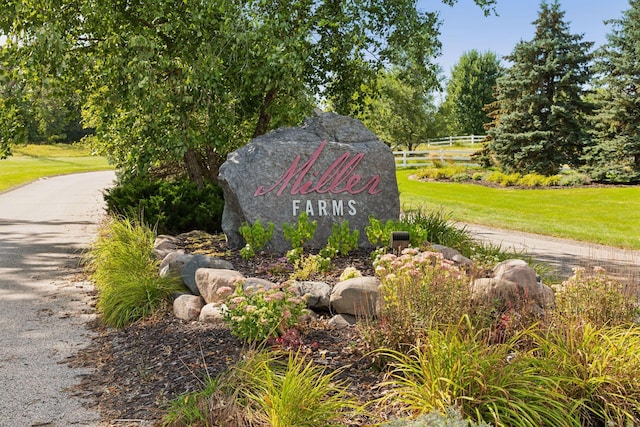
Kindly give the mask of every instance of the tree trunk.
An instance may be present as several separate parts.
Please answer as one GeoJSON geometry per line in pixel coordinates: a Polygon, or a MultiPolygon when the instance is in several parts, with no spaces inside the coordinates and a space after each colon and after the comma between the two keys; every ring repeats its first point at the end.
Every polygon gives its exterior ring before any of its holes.
{"type": "Polygon", "coordinates": [[[253,138],[264,134],[268,131],[271,118],[271,114],[267,112],[268,108],[275,99],[277,95],[278,91],[276,88],[271,88],[267,93],[264,98],[263,103],[260,109],[260,113],[253,136],[253,138]]]}

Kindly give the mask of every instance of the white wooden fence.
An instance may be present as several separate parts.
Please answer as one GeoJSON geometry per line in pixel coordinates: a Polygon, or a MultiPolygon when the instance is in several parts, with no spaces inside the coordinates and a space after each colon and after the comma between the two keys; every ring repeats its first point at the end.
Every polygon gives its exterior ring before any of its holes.
{"type": "Polygon", "coordinates": [[[422,144],[427,146],[427,150],[401,151],[394,151],[394,155],[397,168],[416,167],[432,166],[435,162],[446,163],[460,163],[470,165],[474,165],[470,156],[481,148],[480,144],[485,138],[485,136],[473,135],[465,136],[453,136],[442,138],[429,140],[422,144]],[[457,148],[447,148],[455,146],[457,148]]]}

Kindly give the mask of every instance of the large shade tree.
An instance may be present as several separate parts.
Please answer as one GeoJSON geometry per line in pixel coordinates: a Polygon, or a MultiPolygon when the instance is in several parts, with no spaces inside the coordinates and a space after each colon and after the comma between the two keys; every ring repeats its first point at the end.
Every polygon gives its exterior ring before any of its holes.
{"type": "Polygon", "coordinates": [[[534,172],[548,175],[557,173],[565,163],[574,166],[580,165],[584,146],[588,139],[586,117],[590,110],[590,105],[584,96],[592,74],[590,67],[592,43],[583,41],[583,35],[571,34],[559,4],[556,0],[552,5],[542,1],[537,20],[533,22],[536,28],[532,41],[521,41],[505,59],[512,63],[503,76],[497,79],[496,111],[491,112],[495,126],[489,130],[488,150],[493,159],[502,170],[509,172],[534,172]]]}
{"type": "MultiPolygon", "coordinates": [[[[412,81],[427,85],[434,81],[436,68],[431,61],[439,51],[437,14],[417,10],[415,0],[210,0],[190,1],[90,0],[44,1],[6,0],[0,5],[0,31],[9,37],[2,50],[0,71],[5,81],[24,82],[27,89],[37,81],[59,81],[59,86],[82,96],[83,112],[87,125],[95,128],[104,152],[128,175],[144,174],[160,162],[182,162],[194,181],[215,180],[217,169],[228,152],[274,127],[296,123],[309,114],[317,98],[329,98],[338,113],[353,111],[361,85],[375,78],[382,67],[393,65],[410,71],[412,81]]],[[[487,13],[496,0],[475,0],[487,13]]],[[[14,106],[9,114],[18,114],[20,109],[14,106]]],[[[7,147],[8,138],[3,137],[0,143],[7,147]]],[[[442,0],[452,5],[456,0],[442,0]]]]}
{"type": "Polygon", "coordinates": [[[586,157],[588,169],[593,178],[600,181],[629,182],[640,180],[640,60],[640,0],[630,0],[630,7],[621,18],[612,21],[612,30],[607,36],[607,42],[598,53],[598,58],[595,68],[599,76],[598,87],[595,98],[598,107],[594,116],[593,145],[587,150],[586,157]]]}
{"type": "Polygon", "coordinates": [[[354,115],[358,118],[383,141],[394,148],[403,147],[410,151],[414,150],[419,144],[426,142],[429,138],[437,136],[439,131],[438,123],[436,119],[436,108],[433,94],[420,85],[413,85],[405,81],[398,70],[380,72],[375,86],[365,98],[364,106],[354,115]]]}
{"type": "Polygon", "coordinates": [[[440,106],[441,116],[445,121],[448,135],[481,135],[485,133],[485,125],[490,121],[484,109],[485,106],[495,101],[494,95],[496,82],[502,71],[499,60],[494,52],[479,53],[476,49],[463,53],[460,59],[452,68],[451,75],[446,87],[446,95],[445,102],[440,106]]]}

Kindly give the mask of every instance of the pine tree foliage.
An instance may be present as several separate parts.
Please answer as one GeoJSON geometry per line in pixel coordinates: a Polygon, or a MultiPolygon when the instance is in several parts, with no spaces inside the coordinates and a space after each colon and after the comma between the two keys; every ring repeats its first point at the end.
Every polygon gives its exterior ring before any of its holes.
{"type": "Polygon", "coordinates": [[[496,82],[502,71],[499,60],[494,52],[479,53],[476,49],[464,53],[452,69],[451,76],[446,88],[447,95],[445,101],[441,107],[441,113],[447,123],[447,130],[449,135],[468,135],[472,134],[481,135],[485,133],[485,125],[489,120],[483,109],[486,105],[495,101],[494,94],[494,89],[496,82]]]}
{"type": "Polygon", "coordinates": [[[612,30],[607,36],[607,42],[599,51],[595,69],[599,77],[598,85],[599,89],[596,94],[597,109],[593,122],[593,146],[587,150],[585,158],[592,178],[599,181],[622,182],[636,182],[640,180],[640,0],[630,0],[630,8],[623,13],[622,18],[612,21],[612,30]]]}
{"type": "Polygon", "coordinates": [[[583,41],[583,35],[570,34],[569,23],[564,20],[564,14],[557,0],[552,5],[542,1],[537,20],[532,23],[537,27],[532,41],[520,41],[511,54],[504,58],[513,64],[503,76],[497,79],[497,111],[492,112],[495,126],[489,130],[490,140],[487,148],[495,163],[504,171],[525,173],[532,172],[549,175],[556,174],[565,163],[574,166],[580,165],[583,147],[588,136],[585,124],[591,105],[583,98],[592,74],[589,64],[592,56],[590,50],[593,43],[583,41]]]}

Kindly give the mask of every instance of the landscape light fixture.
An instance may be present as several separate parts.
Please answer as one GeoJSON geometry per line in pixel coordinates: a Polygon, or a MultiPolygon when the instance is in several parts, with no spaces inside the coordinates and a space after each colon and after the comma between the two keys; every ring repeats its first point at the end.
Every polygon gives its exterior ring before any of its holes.
{"type": "Polygon", "coordinates": [[[410,243],[409,232],[405,231],[395,231],[391,233],[390,242],[390,246],[392,250],[397,250],[399,253],[403,249],[408,247],[410,243]]]}

